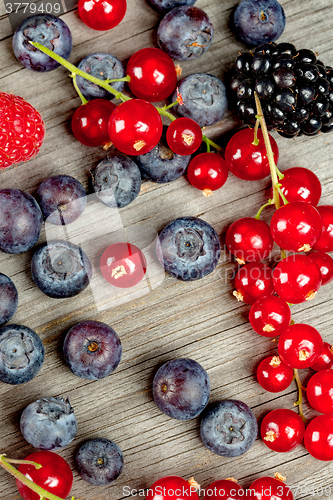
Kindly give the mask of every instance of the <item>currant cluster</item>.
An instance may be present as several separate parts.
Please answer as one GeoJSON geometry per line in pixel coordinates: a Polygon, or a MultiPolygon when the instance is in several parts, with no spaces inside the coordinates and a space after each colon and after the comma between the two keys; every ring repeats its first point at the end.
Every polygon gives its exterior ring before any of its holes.
{"type": "Polygon", "coordinates": [[[275,128],[280,135],[291,138],[302,134],[313,135],[319,132],[330,132],[333,128],[333,69],[323,64],[312,50],[306,49],[297,50],[295,46],[289,43],[277,43],[272,42],[258,46],[251,53],[241,53],[236,59],[233,76],[231,78],[231,87],[235,96],[237,112],[241,120],[250,126],[254,126],[256,121],[256,108],[254,100],[254,92],[258,95],[261,100],[266,123],[269,129],[275,128]]]}
{"type": "Polygon", "coordinates": [[[304,168],[292,168],[279,173],[274,160],[278,158],[278,153],[268,134],[264,119],[258,105],[258,118],[264,131],[261,135],[248,129],[235,134],[227,146],[226,159],[233,164],[232,170],[241,178],[248,179],[261,178],[267,174],[266,167],[271,171],[273,184],[272,197],[258,212],[255,217],[244,217],[231,224],[226,235],[226,246],[241,266],[235,276],[235,295],[237,299],[251,305],[249,319],[252,327],[259,334],[266,337],[278,337],[278,355],[267,357],[260,362],[257,371],[257,378],[260,385],[269,392],[283,391],[289,386],[295,376],[300,392],[300,416],[287,409],[278,409],[266,414],[261,426],[261,435],[264,443],[273,451],[284,452],[292,450],[303,441],[309,453],[319,460],[333,460],[333,446],[329,437],[332,433],[333,389],[333,352],[329,343],[324,343],[321,335],[315,328],[307,324],[295,324],[292,319],[290,305],[312,300],[321,286],[333,280],[333,259],[326,253],[333,251],[332,225],[333,221],[333,205],[318,205],[321,194],[320,180],[309,170],[304,168]],[[313,408],[324,414],[313,419],[305,430],[302,416],[301,385],[297,369],[312,368],[318,372],[310,378],[307,389],[308,401],[313,408]],[[257,141],[265,143],[268,157],[260,169],[248,152],[257,146],[257,141]],[[263,262],[271,253],[275,242],[281,248],[281,260],[273,270],[263,262]],[[271,219],[270,225],[260,219],[262,210],[273,203],[277,209],[271,219]],[[250,136],[255,137],[250,146],[243,143],[243,137],[250,136]]]}

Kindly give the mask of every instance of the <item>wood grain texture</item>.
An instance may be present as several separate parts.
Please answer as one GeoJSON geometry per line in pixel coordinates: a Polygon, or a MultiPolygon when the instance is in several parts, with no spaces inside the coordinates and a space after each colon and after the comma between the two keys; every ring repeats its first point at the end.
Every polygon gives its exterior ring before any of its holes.
{"type": "MultiPolygon", "coordinates": [[[[188,478],[193,475],[204,489],[215,479],[235,476],[243,487],[248,487],[255,478],[279,472],[287,476],[287,484],[293,487],[296,499],[333,498],[332,463],[316,462],[302,446],[287,454],[278,454],[270,451],[259,438],[245,455],[229,459],[212,454],[202,445],[199,434],[199,419],[183,422],[170,419],[159,411],[152,399],[152,380],[157,369],[163,362],[178,357],[190,357],[201,363],[208,372],[211,382],[211,402],[224,398],[240,399],[250,405],[259,421],[270,410],[280,407],[292,408],[297,396],[294,385],[279,395],[267,394],[256,381],[255,372],[259,360],[275,350],[277,344],[252,332],[248,319],[249,306],[238,304],[232,296],[235,265],[224,250],[217,268],[210,276],[196,282],[183,283],[163,274],[151,278],[151,287],[137,297],[103,296],[98,291],[98,272],[92,285],[75,298],[58,300],[45,297],[33,283],[30,273],[31,251],[18,256],[0,253],[0,271],[10,276],[18,288],[20,303],[12,322],[26,324],[42,337],[46,352],[43,368],[36,378],[23,386],[0,385],[0,450],[15,458],[23,458],[34,449],[24,441],[19,429],[20,414],[28,403],[45,396],[68,396],[77,416],[79,427],[75,441],[59,452],[69,462],[74,472],[73,494],[82,500],[117,500],[125,497],[123,488],[144,489],[165,474],[175,474],[188,478]],[[117,370],[108,378],[93,382],[75,377],[63,362],[62,343],[68,328],[85,319],[104,321],[114,328],[122,339],[123,357],[117,370]],[[89,437],[104,437],[114,440],[124,452],[125,464],[123,474],[109,487],[91,487],[75,472],[74,455],[81,443],[89,437]]],[[[26,164],[0,172],[0,188],[20,188],[34,194],[40,182],[50,175],[64,173],[76,177],[90,194],[89,170],[106,155],[101,149],[84,147],[75,140],[70,129],[71,117],[79,102],[65,68],[59,68],[47,74],[37,74],[22,67],[14,57],[11,46],[12,32],[2,2],[0,8],[0,90],[21,95],[40,111],[46,123],[46,139],[38,156],[26,164]]],[[[198,216],[214,226],[221,238],[223,247],[227,226],[240,216],[253,215],[269,196],[270,184],[268,179],[257,182],[244,182],[230,175],[227,184],[211,197],[205,198],[183,178],[165,186],[144,181],[139,198],[112,218],[101,205],[91,202],[80,223],[72,230],[71,237],[85,246],[94,264],[116,226],[142,238],[142,224],[150,229],[144,240],[147,249],[152,243],[154,235],[173,219],[180,216],[198,216]]],[[[142,0],[129,0],[125,21],[109,32],[96,32],[83,25],[75,10],[62,16],[72,31],[74,46],[70,59],[76,65],[88,52],[109,51],[125,62],[135,50],[148,46],[156,46],[156,28],[160,17],[142,0]]],[[[312,48],[327,65],[333,65],[332,21],[333,7],[331,0],[281,0],[288,22],[280,41],[294,42],[297,48],[312,48]]],[[[199,59],[182,63],[183,76],[198,71],[212,73],[223,80],[243,45],[236,41],[230,27],[230,16],[237,2],[233,0],[198,0],[196,4],[207,12],[214,24],[215,34],[211,49],[199,59]]],[[[324,135],[287,140],[274,133],[280,149],[279,169],[300,166],[312,169],[320,179],[323,189],[321,204],[333,204],[332,136],[324,135]]],[[[330,285],[323,287],[312,302],[291,307],[295,322],[307,322],[319,330],[325,341],[333,343],[332,322],[333,299],[330,285]]],[[[230,110],[223,121],[206,131],[224,147],[229,132],[238,125],[230,110]]],[[[0,499],[18,500],[15,483],[4,470],[0,470],[0,499]]],[[[305,415],[310,418],[314,413],[305,402],[305,415]]],[[[272,212],[266,210],[263,218],[269,222],[272,212]]],[[[304,372],[301,379],[307,380],[310,372],[304,372]]],[[[46,241],[44,228],[40,241],[46,241]]]]}

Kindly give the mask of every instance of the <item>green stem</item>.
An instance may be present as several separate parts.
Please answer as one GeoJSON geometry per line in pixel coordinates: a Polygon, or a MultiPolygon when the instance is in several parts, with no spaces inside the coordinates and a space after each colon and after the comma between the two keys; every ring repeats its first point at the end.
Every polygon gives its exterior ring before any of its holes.
{"type": "Polygon", "coordinates": [[[78,86],[76,78],[76,74],[71,73],[73,74],[70,75],[73,80],[73,83],[74,87],[80,98],[83,106],[85,104],[89,101],[83,96],[83,95],[80,90],[78,86]]]}
{"type": "Polygon", "coordinates": [[[205,142],[207,146],[207,150],[208,152],[208,148],[212,147],[218,151],[222,151],[222,148],[213,141],[206,136],[204,134],[202,137],[203,142],[205,142]]]}
{"type": "Polygon", "coordinates": [[[306,420],[304,416],[302,405],[302,389],[304,389],[301,382],[298,371],[297,369],[294,369],[294,376],[298,389],[298,394],[299,398],[298,399],[294,404],[294,406],[298,406],[299,408],[299,413],[304,422],[306,422],[306,420]]]}
{"type": "Polygon", "coordinates": [[[175,121],[176,119],[176,117],[167,111],[167,107],[163,106],[165,107],[159,108],[161,107],[156,107],[156,108],[160,115],[162,115],[168,117],[170,121],[175,121]]]}
{"type": "Polygon", "coordinates": [[[281,184],[277,184],[276,187],[281,198],[282,198],[284,205],[288,204],[289,203],[282,191],[281,188],[281,184]]]}
{"type": "Polygon", "coordinates": [[[257,112],[258,117],[262,131],[269,163],[271,175],[273,191],[273,196],[272,201],[276,208],[276,209],[280,208],[280,202],[279,193],[277,187],[278,181],[277,168],[274,159],[274,155],[272,149],[268,132],[261,105],[261,104],[259,99],[255,91],[255,97],[257,112]]]}
{"type": "MultiPolygon", "coordinates": [[[[40,500],[63,500],[63,499],[49,492],[29,479],[15,468],[10,463],[30,464],[35,466],[38,470],[43,466],[34,462],[24,460],[8,459],[5,454],[0,454],[0,466],[6,470],[23,484],[29,488],[40,496],[40,500]]],[[[71,498],[74,500],[74,497],[71,498]]]]}
{"type": "Polygon", "coordinates": [[[286,258],[286,253],[284,249],[280,249],[281,254],[281,258],[282,260],[286,258]]]}
{"type": "Polygon", "coordinates": [[[267,203],[261,206],[254,218],[259,220],[262,212],[265,208],[272,205],[273,203],[271,199],[269,199],[267,203]]]}
{"type": "Polygon", "coordinates": [[[68,69],[72,74],[77,75],[100,86],[115,96],[115,97],[124,101],[131,100],[131,98],[122,93],[118,91],[108,84],[106,80],[103,80],[95,77],[90,74],[83,71],[79,69],[75,66],[65,59],[44,46],[36,42],[29,41],[34,47],[40,50],[56,61],[60,64],[68,69]]]}
{"type": "Polygon", "coordinates": [[[252,144],[256,146],[259,145],[258,132],[260,121],[258,117],[257,118],[254,129],[254,139],[252,143],[252,144]]]}

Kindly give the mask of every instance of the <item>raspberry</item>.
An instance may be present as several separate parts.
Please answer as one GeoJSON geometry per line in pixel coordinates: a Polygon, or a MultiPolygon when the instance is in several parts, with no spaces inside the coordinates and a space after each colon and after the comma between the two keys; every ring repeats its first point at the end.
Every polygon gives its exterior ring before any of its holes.
{"type": "Polygon", "coordinates": [[[0,92],[0,170],[15,164],[31,159],[37,154],[42,144],[45,133],[45,127],[40,113],[21,97],[3,92],[0,92]]]}

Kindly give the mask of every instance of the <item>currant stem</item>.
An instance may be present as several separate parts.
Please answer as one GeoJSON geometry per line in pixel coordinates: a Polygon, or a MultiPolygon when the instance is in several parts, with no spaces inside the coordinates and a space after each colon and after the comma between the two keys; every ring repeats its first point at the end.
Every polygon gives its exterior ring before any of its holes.
{"type": "Polygon", "coordinates": [[[276,187],[281,198],[282,198],[284,205],[288,204],[289,203],[282,191],[281,188],[281,184],[277,184],[276,187]]]}
{"type": "Polygon", "coordinates": [[[260,121],[258,117],[257,118],[256,123],[254,129],[254,139],[252,143],[252,144],[256,146],[259,145],[259,141],[257,133],[258,133],[258,129],[260,124],[260,121]]]}
{"type": "MultiPolygon", "coordinates": [[[[63,500],[63,499],[45,490],[40,486],[29,479],[23,474],[16,469],[9,463],[9,459],[6,459],[4,454],[0,454],[0,466],[4,468],[8,472],[26,486],[36,493],[42,498],[49,500],[63,500]]],[[[32,463],[28,461],[21,460],[20,463],[32,463]]]]}
{"type": "Polygon", "coordinates": [[[267,203],[261,206],[257,213],[254,217],[255,219],[259,220],[262,212],[265,208],[272,205],[273,203],[273,202],[270,198],[267,203]]]}
{"type": "Polygon", "coordinates": [[[204,134],[202,137],[202,141],[206,143],[208,152],[210,152],[210,146],[217,150],[218,151],[222,151],[222,148],[213,141],[206,136],[204,134]],[[209,147],[209,151],[208,151],[208,147],[209,147]]]}
{"type": "Polygon", "coordinates": [[[83,71],[78,68],[62,57],[52,51],[46,47],[36,42],[29,41],[34,47],[40,50],[47,55],[69,70],[72,74],[80,76],[85,79],[100,86],[112,94],[117,98],[120,98],[125,101],[132,99],[123,93],[118,91],[108,84],[106,80],[103,80],[95,77],[90,74],[83,71]]]}
{"type": "Polygon", "coordinates": [[[80,90],[78,86],[76,78],[76,74],[73,73],[70,75],[73,80],[73,84],[76,91],[82,102],[82,105],[86,104],[88,101],[83,95],[80,90]]]}
{"type": "Polygon", "coordinates": [[[303,387],[300,379],[299,374],[297,369],[294,369],[294,375],[295,379],[298,389],[298,393],[299,397],[297,401],[294,404],[294,406],[298,406],[299,410],[299,413],[303,421],[306,422],[306,420],[303,413],[302,402],[302,391],[303,387]]]}
{"type": "Polygon", "coordinates": [[[278,181],[277,168],[274,159],[274,155],[272,149],[268,132],[260,101],[256,92],[254,93],[256,105],[258,118],[262,131],[266,149],[268,161],[269,163],[272,181],[273,192],[273,196],[272,201],[276,208],[276,209],[280,208],[280,202],[279,193],[277,187],[278,181]]]}

